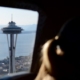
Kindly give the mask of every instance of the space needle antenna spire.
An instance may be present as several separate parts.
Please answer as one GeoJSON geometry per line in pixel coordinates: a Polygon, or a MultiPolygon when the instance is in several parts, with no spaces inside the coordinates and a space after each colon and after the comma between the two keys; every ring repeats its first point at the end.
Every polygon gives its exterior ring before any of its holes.
{"type": "Polygon", "coordinates": [[[11,14],[11,21],[13,21],[13,14],[11,14]]]}

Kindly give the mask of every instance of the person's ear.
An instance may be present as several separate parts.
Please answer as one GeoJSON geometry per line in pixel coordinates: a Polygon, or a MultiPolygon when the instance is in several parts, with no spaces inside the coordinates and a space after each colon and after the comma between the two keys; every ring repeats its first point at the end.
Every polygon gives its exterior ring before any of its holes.
{"type": "MultiPolygon", "coordinates": [[[[60,56],[61,56],[65,53],[61,50],[60,45],[56,45],[56,54],[60,56]]],[[[56,36],[55,37],[55,41],[57,42],[58,41],[59,37],[58,35],[56,36]]],[[[57,44],[58,44],[59,43],[57,43],[57,44]]]]}
{"type": "Polygon", "coordinates": [[[64,54],[64,53],[61,49],[59,45],[57,45],[56,48],[56,54],[60,56],[63,56],[64,54]]]}

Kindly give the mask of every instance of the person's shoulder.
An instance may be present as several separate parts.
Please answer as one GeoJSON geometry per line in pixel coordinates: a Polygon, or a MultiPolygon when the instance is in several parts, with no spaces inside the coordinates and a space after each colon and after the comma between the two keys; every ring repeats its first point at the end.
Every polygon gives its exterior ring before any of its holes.
{"type": "Polygon", "coordinates": [[[43,79],[44,80],[57,80],[55,78],[47,74],[43,79]]]}

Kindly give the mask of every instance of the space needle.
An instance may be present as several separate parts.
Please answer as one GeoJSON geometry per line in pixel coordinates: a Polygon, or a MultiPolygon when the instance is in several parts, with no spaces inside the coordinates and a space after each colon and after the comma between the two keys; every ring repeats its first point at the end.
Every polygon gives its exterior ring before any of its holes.
{"type": "Polygon", "coordinates": [[[21,27],[18,27],[15,22],[13,22],[13,20],[11,20],[11,22],[10,21],[7,27],[2,28],[2,30],[4,34],[7,34],[7,42],[8,42],[8,47],[9,47],[9,73],[13,73],[17,71],[15,70],[15,49],[16,49],[17,35],[22,32],[21,32],[23,29],[21,27]],[[8,35],[10,35],[10,39],[9,38],[8,35]],[[14,38],[15,36],[16,38],[14,38]],[[13,35],[16,35],[16,36],[13,35]],[[14,39],[16,39],[14,40],[14,39]],[[10,40],[10,41],[9,41],[10,40]],[[9,45],[10,44],[10,45],[9,45]]]}

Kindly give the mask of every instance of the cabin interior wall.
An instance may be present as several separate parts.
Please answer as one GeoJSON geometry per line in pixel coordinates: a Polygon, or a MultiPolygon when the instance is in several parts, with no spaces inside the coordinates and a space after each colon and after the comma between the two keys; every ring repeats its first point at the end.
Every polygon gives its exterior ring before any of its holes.
{"type": "Polygon", "coordinates": [[[80,16],[79,7],[77,8],[76,6],[76,8],[68,6],[69,7],[63,6],[62,8],[58,7],[51,7],[53,6],[50,7],[46,6],[45,11],[45,12],[47,16],[47,18],[44,26],[41,33],[41,36],[38,36],[38,33],[37,35],[37,39],[39,37],[39,39],[40,40],[36,41],[35,49],[34,47],[33,61],[32,67],[31,71],[34,72],[36,72],[37,73],[40,67],[40,62],[39,64],[40,56],[39,58],[40,54],[40,50],[42,49],[40,49],[43,44],[48,40],[52,38],[56,35],[57,35],[60,29],[66,21],[74,17],[79,16],[80,16]]]}

